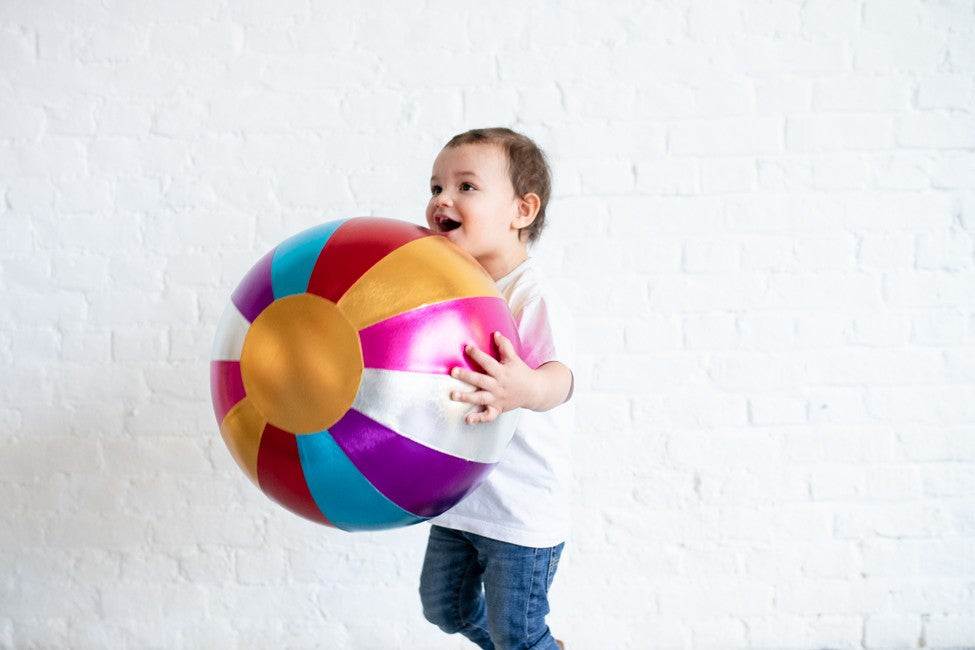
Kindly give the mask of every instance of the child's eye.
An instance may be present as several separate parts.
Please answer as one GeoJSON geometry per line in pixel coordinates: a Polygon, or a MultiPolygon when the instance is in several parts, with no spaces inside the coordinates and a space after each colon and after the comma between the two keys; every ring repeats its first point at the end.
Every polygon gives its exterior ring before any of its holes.
{"type": "Polygon", "coordinates": [[[472,191],[476,189],[472,184],[468,183],[462,183],[460,187],[461,191],[472,191]]]}
{"type": "Polygon", "coordinates": [[[431,187],[431,193],[434,197],[438,195],[442,192],[442,189],[439,185],[435,185],[431,187]]]}

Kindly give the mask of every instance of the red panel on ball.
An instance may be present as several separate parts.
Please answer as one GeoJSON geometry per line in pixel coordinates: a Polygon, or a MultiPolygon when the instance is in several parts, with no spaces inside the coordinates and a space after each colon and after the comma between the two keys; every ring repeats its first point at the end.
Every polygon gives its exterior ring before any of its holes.
{"type": "Polygon", "coordinates": [[[300,462],[297,443],[295,435],[268,424],[264,429],[258,454],[257,469],[258,479],[261,490],[277,503],[297,514],[317,523],[334,526],[322,513],[315,502],[304,479],[304,473],[300,462]]]}
{"type": "Polygon", "coordinates": [[[413,240],[432,235],[431,231],[417,225],[387,219],[364,217],[350,220],[341,225],[325,244],[312,272],[307,291],[335,302],[371,267],[395,249],[413,240]]]}
{"type": "Polygon", "coordinates": [[[239,361],[216,360],[211,362],[211,395],[215,414],[218,423],[222,422],[229,410],[246,395],[242,379],[239,361]]]}

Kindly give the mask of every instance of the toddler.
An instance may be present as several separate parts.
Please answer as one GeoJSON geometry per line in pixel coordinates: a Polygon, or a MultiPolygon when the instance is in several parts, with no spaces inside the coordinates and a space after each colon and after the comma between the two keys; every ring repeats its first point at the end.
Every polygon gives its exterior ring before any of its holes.
{"type": "MultiPolygon", "coordinates": [[[[551,189],[551,175],[544,155],[532,140],[508,128],[470,130],[451,139],[434,161],[427,225],[471,254],[493,278],[512,311],[523,346],[523,357],[519,357],[510,341],[497,332],[494,337],[500,360],[470,345],[465,351],[485,373],[455,367],[451,374],[474,389],[452,392],[451,399],[473,405],[466,421],[471,425],[494,420],[502,412],[523,408],[514,436],[500,463],[479,488],[450,511],[433,520],[421,575],[420,593],[425,617],[448,633],[461,633],[481,648],[550,650],[563,647],[552,635],[544,619],[549,612],[548,594],[568,532],[571,410],[567,402],[572,392],[570,324],[527,250],[541,233],[551,189]]],[[[475,425],[469,435],[479,435],[475,425]]]]}

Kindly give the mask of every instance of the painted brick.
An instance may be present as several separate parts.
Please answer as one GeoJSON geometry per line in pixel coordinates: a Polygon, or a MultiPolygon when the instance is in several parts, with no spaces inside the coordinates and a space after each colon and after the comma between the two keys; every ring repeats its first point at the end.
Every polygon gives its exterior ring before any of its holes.
{"type": "Polygon", "coordinates": [[[934,74],[924,76],[919,82],[917,98],[918,107],[922,109],[939,109],[958,108],[970,104],[973,92],[975,92],[975,84],[969,75],[955,74],[934,74]]]}
{"type": "Polygon", "coordinates": [[[893,134],[892,119],[879,120],[875,117],[866,115],[826,115],[798,118],[790,118],[785,127],[785,140],[787,149],[798,151],[830,151],[839,149],[856,151],[867,150],[888,149],[892,141],[893,134]]]}
{"type": "Polygon", "coordinates": [[[924,629],[926,642],[933,647],[963,647],[971,644],[971,640],[975,634],[975,617],[968,615],[933,615],[925,621],[924,629]]]}
{"type": "Polygon", "coordinates": [[[784,126],[781,120],[770,118],[722,118],[711,120],[675,122],[669,133],[670,152],[677,155],[716,155],[754,153],[772,153],[782,149],[784,126]]]}

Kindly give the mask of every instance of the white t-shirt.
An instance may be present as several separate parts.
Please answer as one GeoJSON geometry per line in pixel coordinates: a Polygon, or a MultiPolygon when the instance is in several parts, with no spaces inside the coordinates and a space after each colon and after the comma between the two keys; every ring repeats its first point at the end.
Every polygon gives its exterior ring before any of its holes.
{"type": "MultiPolygon", "coordinates": [[[[568,537],[570,520],[569,507],[571,484],[571,437],[574,418],[574,408],[571,400],[544,413],[522,409],[516,431],[500,462],[478,489],[446,513],[432,520],[435,524],[522,546],[542,548],[558,545],[568,537]]],[[[573,355],[572,324],[566,311],[552,294],[539,270],[530,258],[496,282],[514,317],[523,347],[523,359],[533,369],[549,361],[559,361],[572,368],[573,355]]],[[[470,435],[478,435],[474,424],[470,435]]]]}

